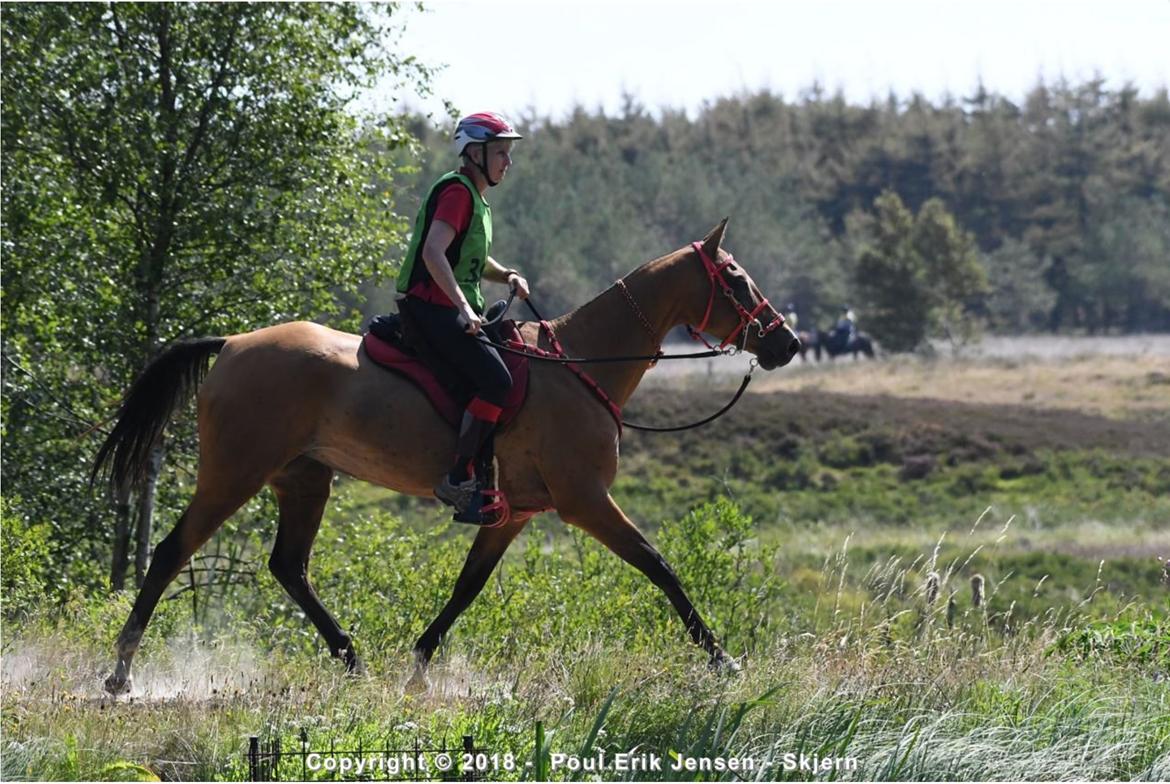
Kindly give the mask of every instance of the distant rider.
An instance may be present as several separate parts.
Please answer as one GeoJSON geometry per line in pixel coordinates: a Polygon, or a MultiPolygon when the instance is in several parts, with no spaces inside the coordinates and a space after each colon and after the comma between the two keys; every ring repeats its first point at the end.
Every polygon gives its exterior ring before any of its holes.
{"type": "Polygon", "coordinates": [[[797,331],[798,317],[797,309],[795,304],[790,302],[786,308],[785,319],[789,327],[795,332],[797,331]]]}
{"type": "Polygon", "coordinates": [[[846,350],[856,342],[856,323],[855,314],[847,304],[841,308],[841,315],[834,328],[834,337],[842,352],[846,350]]]}

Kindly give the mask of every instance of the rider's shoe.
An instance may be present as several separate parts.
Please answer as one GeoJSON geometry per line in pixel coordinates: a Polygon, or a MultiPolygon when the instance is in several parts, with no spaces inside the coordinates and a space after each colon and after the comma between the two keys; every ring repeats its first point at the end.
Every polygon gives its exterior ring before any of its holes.
{"type": "Polygon", "coordinates": [[[444,475],[442,481],[434,489],[434,497],[455,508],[456,513],[464,513],[470,511],[477,511],[479,507],[477,501],[481,499],[478,483],[474,476],[462,482],[452,482],[449,475],[444,475]]]}

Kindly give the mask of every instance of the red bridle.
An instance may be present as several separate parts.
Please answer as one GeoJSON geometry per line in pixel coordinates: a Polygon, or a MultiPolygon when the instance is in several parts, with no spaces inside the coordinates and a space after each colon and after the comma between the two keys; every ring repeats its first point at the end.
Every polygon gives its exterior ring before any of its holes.
{"type": "Polygon", "coordinates": [[[711,287],[708,304],[701,324],[696,328],[688,327],[693,337],[701,341],[710,348],[715,348],[700,335],[707,328],[711,315],[717,283],[721,288],[723,293],[738,313],[740,321],[738,327],[718,346],[719,350],[733,344],[737,336],[743,331],[746,344],[748,325],[755,324],[758,330],[758,335],[762,338],[785,323],[783,315],[778,312],[768,325],[763,325],[757,316],[766,308],[771,306],[766,297],[750,312],[737,300],[722,271],[736,262],[729,253],[726,260],[718,265],[705,253],[701,242],[693,242],[692,246],[703,262],[711,287]]]}

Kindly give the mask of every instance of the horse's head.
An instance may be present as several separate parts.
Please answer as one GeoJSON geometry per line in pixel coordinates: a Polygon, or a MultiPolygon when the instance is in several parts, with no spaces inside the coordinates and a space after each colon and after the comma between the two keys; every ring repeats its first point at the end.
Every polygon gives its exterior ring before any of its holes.
{"type": "Polygon", "coordinates": [[[703,291],[704,312],[696,330],[721,337],[723,346],[736,345],[756,355],[762,368],[769,370],[786,364],[800,351],[800,341],[776,308],[769,303],[746,271],[721,245],[727,222],[726,218],[702,240],[692,245],[691,254],[705,275],[709,289],[703,291]]]}

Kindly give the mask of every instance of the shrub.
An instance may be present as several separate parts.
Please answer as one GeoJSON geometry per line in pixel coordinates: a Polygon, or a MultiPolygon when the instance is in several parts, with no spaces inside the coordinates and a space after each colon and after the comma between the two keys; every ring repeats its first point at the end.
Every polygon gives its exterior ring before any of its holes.
{"type": "Polygon", "coordinates": [[[0,549],[0,595],[5,619],[11,619],[31,610],[43,599],[50,561],[50,527],[43,524],[30,524],[14,511],[14,499],[4,497],[0,502],[0,526],[2,530],[2,545],[0,549]]]}

